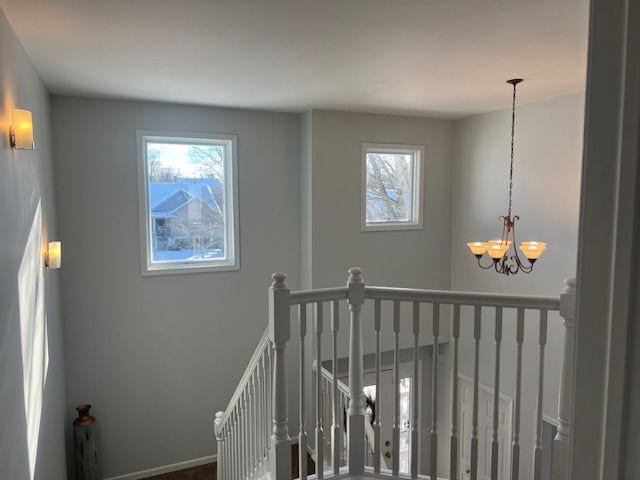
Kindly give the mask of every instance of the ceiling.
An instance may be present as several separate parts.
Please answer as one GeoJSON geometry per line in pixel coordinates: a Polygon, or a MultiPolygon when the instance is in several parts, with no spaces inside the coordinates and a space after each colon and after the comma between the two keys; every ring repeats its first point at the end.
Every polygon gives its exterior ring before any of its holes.
{"type": "Polygon", "coordinates": [[[588,0],[120,0],[0,0],[1,6],[50,92],[61,94],[124,98],[297,112],[315,108],[437,116],[454,118],[507,107],[511,101],[506,79],[519,76],[526,79],[519,92],[521,104],[585,90],[588,19],[588,0]]]}

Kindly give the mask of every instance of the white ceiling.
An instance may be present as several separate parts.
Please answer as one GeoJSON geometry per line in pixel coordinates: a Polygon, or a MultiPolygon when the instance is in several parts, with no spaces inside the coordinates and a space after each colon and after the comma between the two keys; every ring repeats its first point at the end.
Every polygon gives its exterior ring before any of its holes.
{"type": "Polygon", "coordinates": [[[294,111],[316,108],[458,117],[510,106],[510,93],[504,81],[515,76],[527,79],[520,89],[520,104],[584,90],[586,68],[588,0],[137,0],[0,0],[1,6],[50,91],[61,94],[144,99],[197,104],[294,111]]]}

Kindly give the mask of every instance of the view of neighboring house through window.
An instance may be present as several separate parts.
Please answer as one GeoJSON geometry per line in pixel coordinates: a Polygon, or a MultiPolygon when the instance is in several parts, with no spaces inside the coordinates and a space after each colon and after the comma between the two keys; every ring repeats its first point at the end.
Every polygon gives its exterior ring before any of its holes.
{"type": "Polygon", "coordinates": [[[238,267],[236,192],[235,137],[227,135],[200,135],[196,137],[148,132],[138,132],[140,165],[141,220],[143,224],[143,273],[160,272],[170,273],[187,269],[234,269],[238,267]]]}
{"type": "Polygon", "coordinates": [[[420,146],[373,144],[363,144],[363,197],[362,230],[408,229],[418,229],[422,227],[422,171],[424,147],[420,146]]]}

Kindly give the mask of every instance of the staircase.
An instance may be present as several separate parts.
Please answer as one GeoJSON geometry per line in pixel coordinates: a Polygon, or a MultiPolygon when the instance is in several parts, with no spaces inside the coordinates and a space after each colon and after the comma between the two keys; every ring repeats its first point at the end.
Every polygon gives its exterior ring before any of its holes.
{"type": "MultiPolygon", "coordinates": [[[[499,448],[510,449],[511,470],[501,477],[516,480],[523,478],[542,479],[542,424],[545,353],[549,312],[559,311],[565,330],[564,351],[558,408],[558,433],[553,442],[552,480],[568,480],[572,369],[575,316],[575,280],[568,280],[560,297],[526,296],[365,286],[360,268],[351,268],[346,286],[292,292],[287,287],[285,274],[275,273],[269,292],[269,325],[258,345],[225,411],[216,413],[215,425],[218,453],[217,480],[291,479],[291,440],[289,428],[285,355],[294,330],[298,345],[299,384],[288,387],[298,391],[299,411],[297,438],[302,459],[307,445],[315,447],[316,473],[312,476],[320,480],[326,477],[417,478],[475,480],[488,477],[478,469],[478,410],[481,330],[492,331],[496,359],[494,373],[493,424],[490,451],[490,479],[498,480],[499,448]],[[399,379],[401,318],[401,306],[412,311],[412,323],[414,380],[418,378],[418,351],[420,334],[433,339],[432,404],[428,432],[430,439],[429,475],[420,475],[418,471],[418,448],[412,448],[409,474],[400,473],[399,459],[400,427],[400,390],[396,380],[394,392],[391,466],[382,457],[379,414],[372,426],[366,414],[363,387],[363,357],[361,319],[363,305],[372,311],[376,343],[375,358],[376,391],[380,392],[381,332],[385,320],[382,306],[391,305],[390,326],[393,330],[394,378],[399,379]],[[461,322],[472,324],[474,345],[473,399],[470,445],[464,445],[470,454],[470,462],[462,472],[460,463],[461,443],[458,409],[460,398],[457,381],[453,381],[450,398],[452,416],[447,425],[438,420],[438,375],[446,374],[458,379],[461,322]],[[538,352],[537,405],[535,418],[525,418],[536,425],[532,465],[521,465],[520,445],[523,351],[525,332],[525,312],[535,312],[538,352]],[[498,436],[498,413],[501,373],[500,356],[502,343],[503,317],[504,312],[515,312],[515,392],[510,445],[501,445],[498,436]],[[337,378],[337,341],[347,325],[349,334],[349,386],[337,378]],[[450,322],[452,371],[440,372],[438,362],[440,332],[443,322],[450,322]],[[332,342],[332,373],[322,367],[322,340],[325,329],[332,342]],[[448,438],[448,465],[438,465],[438,439],[442,434],[448,438]],[[429,305],[431,314],[428,332],[421,332],[420,310],[429,305]],[[343,301],[349,306],[349,321],[344,328],[340,322],[340,306],[343,301]],[[313,405],[313,432],[307,433],[307,408],[313,405]],[[313,343],[315,359],[310,366],[306,343],[313,343]],[[307,311],[313,311],[313,323],[307,320],[307,311]],[[329,322],[325,321],[325,308],[329,314],[329,322]],[[344,426],[344,409],[348,422],[344,426]]],[[[416,446],[424,424],[417,408],[418,387],[414,385],[410,443],[416,446]]],[[[299,461],[299,479],[308,479],[305,461],[299,461]]]]}

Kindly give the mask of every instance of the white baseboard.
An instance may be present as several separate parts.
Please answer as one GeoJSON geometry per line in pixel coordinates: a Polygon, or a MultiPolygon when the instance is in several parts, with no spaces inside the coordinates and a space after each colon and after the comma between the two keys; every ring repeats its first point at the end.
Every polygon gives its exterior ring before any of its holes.
{"type": "Polygon", "coordinates": [[[214,462],[217,460],[217,454],[204,457],[198,458],[163,466],[152,468],[150,469],[104,479],[105,480],[138,480],[153,476],[169,473],[214,462]]]}

